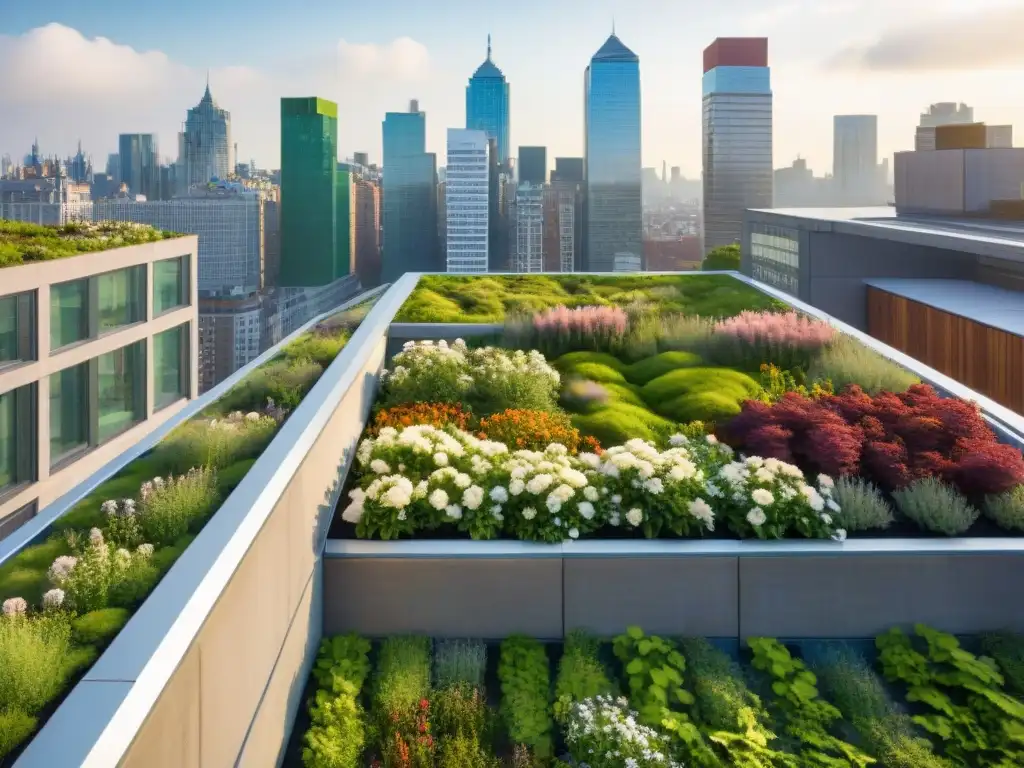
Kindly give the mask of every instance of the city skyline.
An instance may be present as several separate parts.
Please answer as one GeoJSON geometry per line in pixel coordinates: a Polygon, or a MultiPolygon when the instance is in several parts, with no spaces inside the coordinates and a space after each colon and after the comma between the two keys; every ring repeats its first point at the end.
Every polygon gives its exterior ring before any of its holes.
{"type": "MultiPolygon", "coordinates": [[[[266,168],[279,164],[279,128],[274,119],[277,97],[318,95],[339,102],[339,146],[342,157],[364,150],[381,162],[379,122],[386,111],[401,110],[409,98],[418,98],[427,116],[427,150],[443,156],[445,129],[464,125],[464,85],[483,58],[487,32],[492,32],[502,68],[513,91],[510,145],[547,145],[549,158],[582,155],[583,104],[577,83],[590,55],[607,35],[617,10],[619,33],[643,61],[643,166],[678,165],[690,179],[700,170],[700,77],[692,75],[703,48],[718,35],[763,35],[769,37],[776,124],[774,167],[784,167],[800,154],[821,174],[832,166],[832,116],[847,113],[879,114],[879,158],[911,147],[918,115],[935,101],[965,101],[986,123],[1024,125],[1024,107],[1009,103],[1024,57],[1005,32],[1024,11],[995,1],[930,3],[929,23],[906,26],[925,5],[922,0],[908,0],[896,10],[877,0],[761,3],[731,0],[699,20],[656,0],[626,14],[625,4],[612,0],[584,15],[571,3],[538,17],[529,46],[519,44],[522,17],[505,22],[494,7],[485,7],[455,34],[417,10],[390,0],[374,7],[375,16],[357,8],[351,24],[320,24],[307,45],[297,46],[295,24],[283,22],[264,46],[243,46],[234,38],[210,47],[208,30],[232,10],[243,15],[245,38],[268,23],[268,7],[257,1],[250,10],[229,1],[184,42],[174,32],[185,18],[194,27],[194,3],[179,3],[176,19],[152,25],[128,25],[100,1],[87,13],[62,1],[46,9],[16,8],[6,21],[14,34],[0,38],[0,61],[7,73],[0,84],[7,114],[0,128],[0,151],[22,154],[37,134],[44,153],[73,154],[79,136],[95,163],[115,147],[117,133],[156,133],[165,157],[172,156],[183,115],[203,92],[207,71],[221,107],[230,111],[241,161],[253,157],[266,168]],[[400,24],[384,22],[388,5],[403,8],[400,24]],[[935,43],[956,29],[955,45],[935,43]],[[568,22],[575,28],[569,39],[558,31],[568,22]],[[967,21],[956,14],[969,6],[974,11],[967,21]],[[29,68],[36,77],[15,76],[29,68]]],[[[542,12],[527,3],[516,16],[529,18],[542,12]]]]}

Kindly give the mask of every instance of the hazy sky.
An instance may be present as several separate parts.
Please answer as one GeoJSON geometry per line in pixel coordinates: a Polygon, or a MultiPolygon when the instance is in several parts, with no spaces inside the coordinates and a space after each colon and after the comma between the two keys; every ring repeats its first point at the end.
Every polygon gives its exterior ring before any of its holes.
{"type": "Polygon", "coordinates": [[[992,124],[1015,123],[1018,145],[1024,144],[1024,1],[1015,0],[440,0],[430,3],[394,0],[193,0],[129,3],[119,0],[7,1],[0,15],[0,152],[25,153],[37,134],[44,153],[70,154],[79,138],[101,169],[120,132],[156,132],[165,157],[177,155],[176,136],[188,108],[200,99],[208,69],[214,98],[231,113],[240,157],[274,168],[279,160],[279,97],[317,95],[339,101],[340,156],[363,150],[379,161],[383,112],[404,110],[409,99],[418,97],[428,119],[428,150],[443,154],[446,127],[463,125],[465,82],[485,56],[487,32],[493,34],[494,58],[511,83],[511,146],[547,145],[549,157],[582,154],[583,69],[610,32],[613,16],[619,37],[641,57],[644,166],[680,165],[688,177],[700,174],[702,49],[717,36],[768,36],[774,98],[774,151],[776,168],[802,154],[818,174],[831,170],[833,114],[878,113],[880,153],[912,148],[917,115],[934,101],[965,101],[975,108],[976,118],[992,124]]]}

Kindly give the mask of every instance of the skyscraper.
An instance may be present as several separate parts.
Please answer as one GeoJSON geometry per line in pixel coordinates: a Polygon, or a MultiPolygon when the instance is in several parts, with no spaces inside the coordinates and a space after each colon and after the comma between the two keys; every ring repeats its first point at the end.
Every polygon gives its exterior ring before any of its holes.
{"type": "Polygon", "coordinates": [[[447,168],[445,185],[446,237],[446,268],[449,273],[479,273],[488,271],[489,201],[489,184],[488,137],[485,131],[449,128],[447,134],[447,168]]]}
{"type": "Polygon", "coordinates": [[[587,271],[614,271],[616,263],[635,263],[642,254],[641,140],[641,111],[639,58],[613,33],[594,55],[585,72],[585,172],[587,192],[587,271]]]}
{"type": "Polygon", "coordinates": [[[217,107],[208,84],[199,104],[188,110],[182,140],[183,157],[178,158],[184,173],[181,183],[185,188],[207,182],[214,178],[223,179],[234,170],[233,146],[231,140],[230,112],[217,107]]]}
{"type": "Polygon", "coordinates": [[[406,272],[443,271],[443,260],[439,258],[437,246],[436,159],[434,154],[425,152],[426,114],[420,111],[416,100],[410,103],[410,112],[387,112],[382,125],[383,137],[383,237],[382,282],[392,282],[406,272]]]}
{"type": "Polygon", "coordinates": [[[120,182],[127,184],[129,192],[132,196],[144,195],[147,200],[160,200],[160,177],[157,140],[155,134],[120,134],[119,139],[119,162],[120,182]]]}
{"type": "Polygon", "coordinates": [[[833,183],[837,202],[841,205],[885,205],[885,190],[877,155],[877,115],[835,115],[834,123],[833,183]]]}
{"type": "Polygon", "coordinates": [[[773,196],[772,133],[772,98],[766,38],[717,38],[704,52],[703,98],[704,252],[740,241],[742,232],[744,210],[748,208],[771,208],[773,196]]]}
{"type": "Polygon", "coordinates": [[[497,162],[504,167],[509,161],[510,138],[510,121],[509,100],[510,88],[503,73],[491,60],[491,40],[488,34],[487,58],[477,69],[470,79],[466,89],[466,129],[485,131],[488,136],[496,139],[498,146],[497,162]]]}
{"type": "Polygon", "coordinates": [[[516,189],[515,206],[515,224],[516,228],[515,251],[512,261],[512,271],[524,273],[544,271],[543,231],[544,223],[544,185],[527,182],[520,182],[516,189]]]}
{"type": "Polygon", "coordinates": [[[354,185],[355,203],[354,223],[355,235],[355,269],[364,288],[372,287],[379,284],[381,267],[380,244],[381,201],[379,181],[369,178],[364,174],[357,178],[354,185]]]}
{"type": "Polygon", "coordinates": [[[345,191],[337,168],[337,104],[314,96],[298,98],[281,98],[281,259],[279,283],[283,287],[310,287],[326,285],[350,273],[349,247],[350,220],[345,216],[349,198],[341,199],[345,191]]]}
{"type": "Polygon", "coordinates": [[[520,146],[518,160],[518,179],[520,183],[538,184],[543,185],[547,180],[547,170],[546,147],[540,146],[520,146]]]}
{"type": "Polygon", "coordinates": [[[915,135],[915,151],[927,151],[935,149],[935,128],[942,125],[963,124],[969,124],[974,122],[974,110],[964,103],[957,104],[953,102],[942,102],[930,105],[928,112],[921,114],[919,123],[915,135]]]}

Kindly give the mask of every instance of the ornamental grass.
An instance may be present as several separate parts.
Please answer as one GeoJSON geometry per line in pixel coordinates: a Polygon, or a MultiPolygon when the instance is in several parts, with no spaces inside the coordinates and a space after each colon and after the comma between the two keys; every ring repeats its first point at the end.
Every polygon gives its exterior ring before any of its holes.
{"type": "Polygon", "coordinates": [[[746,311],[716,323],[711,341],[711,355],[719,364],[736,366],[748,370],[757,370],[762,363],[772,363],[784,369],[806,369],[815,355],[835,337],[835,330],[826,322],[805,316],[793,311],[785,313],[746,311]]]}
{"type": "Polygon", "coordinates": [[[537,314],[512,316],[506,321],[505,343],[512,347],[537,349],[549,356],[557,356],[571,351],[615,349],[621,347],[629,327],[629,320],[626,310],[616,306],[585,306],[573,308],[560,305],[537,314]]]}

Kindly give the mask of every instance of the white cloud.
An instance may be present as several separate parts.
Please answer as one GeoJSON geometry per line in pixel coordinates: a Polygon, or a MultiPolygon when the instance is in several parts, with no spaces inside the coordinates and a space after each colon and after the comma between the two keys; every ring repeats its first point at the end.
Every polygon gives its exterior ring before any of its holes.
{"type": "MultiPolygon", "coordinates": [[[[94,166],[102,171],[107,152],[116,151],[118,133],[149,132],[158,134],[162,157],[173,158],[177,151],[177,136],[189,108],[197,104],[205,86],[207,69],[173,60],[160,51],[140,51],[101,37],[88,39],[75,29],[53,23],[18,36],[0,36],[0,150],[23,154],[37,135],[44,154],[70,155],[78,138],[93,155],[94,166]]],[[[233,138],[243,159],[253,156],[262,164],[276,165],[279,154],[280,97],[317,95],[340,102],[342,155],[362,147],[379,154],[379,122],[361,117],[355,121],[345,105],[359,104],[360,112],[400,108],[407,99],[421,94],[405,94],[409,84],[421,84],[432,73],[429,51],[414,39],[403,37],[381,45],[340,41],[334,49],[304,52],[302,60],[276,63],[264,67],[228,66],[209,70],[211,90],[220,106],[231,111],[233,138]]]]}

